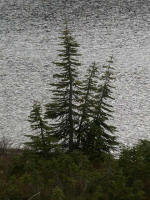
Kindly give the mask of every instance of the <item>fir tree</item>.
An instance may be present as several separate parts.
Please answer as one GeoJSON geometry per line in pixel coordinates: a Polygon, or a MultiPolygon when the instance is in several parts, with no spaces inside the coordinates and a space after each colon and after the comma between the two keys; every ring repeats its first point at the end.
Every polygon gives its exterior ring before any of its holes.
{"type": "Polygon", "coordinates": [[[47,119],[53,120],[54,123],[51,123],[52,131],[53,129],[53,134],[59,138],[63,143],[66,148],[68,148],[71,152],[74,148],[74,142],[76,139],[76,134],[75,130],[78,122],[78,112],[77,112],[79,100],[80,90],[80,83],[78,79],[78,74],[77,69],[80,65],[80,63],[77,58],[79,56],[77,48],[79,47],[78,43],[75,40],[71,35],[66,24],[66,29],[62,32],[62,36],[59,38],[63,41],[60,44],[63,48],[59,50],[58,49],[59,53],[58,55],[60,59],[58,62],[53,62],[56,66],[59,73],[54,74],[53,78],[56,78],[56,82],[50,85],[53,87],[52,92],[53,93],[52,102],[47,104],[45,107],[46,107],[46,111],[45,115],[47,119]]]}
{"type": "Polygon", "coordinates": [[[96,97],[95,97],[97,101],[95,104],[95,115],[92,122],[91,127],[91,133],[94,132],[94,137],[93,135],[92,139],[96,139],[94,145],[95,146],[94,151],[99,152],[109,152],[114,149],[118,143],[116,141],[116,137],[113,135],[116,130],[116,127],[112,125],[109,125],[109,120],[113,118],[112,114],[113,112],[113,106],[111,105],[111,101],[115,99],[112,96],[112,89],[115,88],[111,85],[111,81],[115,78],[113,76],[113,72],[114,68],[110,65],[113,63],[113,59],[111,56],[109,62],[108,60],[108,65],[104,66],[105,72],[103,76],[102,75],[102,79],[104,82],[102,86],[101,83],[98,87],[98,89],[96,97]]]}
{"type": "Polygon", "coordinates": [[[48,156],[48,154],[56,148],[56,138],[53,138],[55,137],[51,135],[51,131],[47,123],[43,118],[42,115],[42,111],[40,103],[36,102],[35,102],[32,109],[28,120],[31,124],[31,128],[34,132],[34,134],[30,135],[30,134],[25,136],[28,137],[29,137],[31,141],[25,143],[25,145],[29,147],[33,152],[41,154],[44,156],[48,156]]]}
{"type": "MultiPolygon", "coordinates": [[[[111,96],[112,92],[113,86],[111,86],[111,80],[113,80],[113,71],[112,73],[113,68],[110,64],[113,63],[112,57],[108,62],[109,63],[108,65],[104,66],[105,72],[105,73],[100,79],[100,81],[103,81],[103,85],[101,82],[97,87],[96,83],[97,83],[95,79],[97,78],[96,76],[89,76],[88,81],[89,79],[88,83],[92,83],[87,88],[87,93],[89,96],[84,106],[87,110],[86,117],[89,120],[85,120],[86,122],[86,127],[83,132],[82,135],[82,142],[81,140],[83,151],[84,151],[88,153],[98,155],[102,152],[109,152],[117,145],[116,138],[113,134],[116,130],[116,126],[109,125],[108,119],[109,121],[112,117],[113,110],[112,109],[113,107],[109,101],[115,99],[111,96]],[[90,77],[93,78],[90,80],[90,77]],[[92,92],[88,92],[88,91],[88,90],[92,92]]],[[[97,70],[96,65],[94,70],[94,68],[93,67],[94,72],[97,70]]]]}
{"type": "Polygon", "coordinates": [[[86,132],[89,128],[89,126],[91,119],[93,116],[94,109],[95,103],[95,94],[97,90],[98,68],[94,62],[89,68],[86,75],[85,74],[85,78],[82,83],[82,91],[80,103],[79,108],[80,106],[80,114],[79,125],[77,131],[77,144],[79,149],[81,146],[81,139],[82,141],[85,136],[86,138],[86,132]]]}

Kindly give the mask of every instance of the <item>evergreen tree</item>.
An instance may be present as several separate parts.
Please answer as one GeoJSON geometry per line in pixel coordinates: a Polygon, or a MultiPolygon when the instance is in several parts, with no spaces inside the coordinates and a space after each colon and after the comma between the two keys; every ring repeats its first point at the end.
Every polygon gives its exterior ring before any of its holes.
{"type": "Polygon", "coordinates": [[[79,56],[77,48],[79,47],[78,43],[75,40],[71,35],[66,24],[66,29],[62,32],[62,36],[59,38],[63,41],[60,44],[63,48],[59,50],[58,49],[59,53],[58,55],[60,59],[58,62],[53,62],[56,66],[59,73],[54,74],[53,78],[56,78],[56,82],[50,85],[53,87],[52,92],[53,93],[52,102],[47,104],[45,107],[46,107],[46,111],[45,116],[47,119],[53,120],[53,123],[51,123],[52,130],[54,135],[58,137],[63,143],[66,148],[71,152],[74,148],[74,141],[76,140],[76,136],[75,131],[78,121],[78,112],[77,112],[79,100],[80,90],[80,83],[78,79],[78,74],[77,69],[80,65],[80,63],[77,58],[79,56]]]}
{"type": "Polygon", "coordinates": [[[112,125],[109,125],[108,119],[109,120],[113,118],[112,114],[113,112],[113,106],[111,105],[111,101],[115,99],[112,96],[112,89],[115,88],[111,85],[111,81],[115,78],[113,76],[113,72],[114,68],[110,65],[113,63],[113,59],[112,56],[108,62],[108,65],[104,66],[103,66],[105,70],[105,74],[102,76],[102,80],[104,81],[103,85],[99,85],[97,94],[96,96],[97,102],[95,105],[95,115],[92,123],[92,127],[97,134],[98,132],[98,137],[96,133],[96,138],[98,142],[97,144],[96,142],[96,150],[100,151],[109,152],[115,148],[118,143],[116,141],[116,137],[113,135],[116,130],[116,127],[112,125]]]}
{"type": "Polygon", "coordinates": [[[111,80],[113,80],[113,71],[112,73],[113,68],[110,64],[113,63],[112,57],[108,62],[109,63],[108,65],[104,66],[105,72],[105,73],[100,79],[100,81],[103,81],[103,84],[100,83],[98,86],[91,84],[91,89],[95,94],[95,96],[92,92],[88,99],[88,104],[86,101],[85,103],[90,114],[88,118],[89,120],[85,123],[88,125],[85,129],[85,131],[82,138],[82,146],[84,151],[91,154],[98,154],[98,155],[102,152],[109,152],[117,145],[116,138],[113,134],[116,130],[116,126],[109,125],[108,120],[112,118],[113,107],[109,101],[115,99],[111,96],[112,92],[113,86],[111,86],[111,80]],[[92,108],[91,110],[88,108],[92,108]]]}
{"type": "Polygon", "coordinates": [[[93,115],[95,103],[95,94],[97,90],[98,68],[94,62],[89,68],[86,75],[85,74],[85,78],[82,83],[82,91],[80,103],[80,114],[79,125],[77,131],[77,140],[78,148],[81,148],[81,140],[85,140],[83,139],[86,138],[86,133],[89,129],[90,122],[93,115]]]}
{"type": "Polygon", "coordinates": [[[35,102],[32,109],[30,114],[29,119],[28,121],[31,123],[31,127],[34,132],[34,134],[30,135],[30,134],[25,136],[28,137],[29,137],[31,141],[25,143],[25,145],[29,147],[33,152],[42,154],[44,156],[48,156],[48,154],[56,148],[56,138],[53,138],[55,137],[51,135],[51,131],[47,123],[43,118],[42,116],[42,112],[41,105],[37,102],[35,102]]]}

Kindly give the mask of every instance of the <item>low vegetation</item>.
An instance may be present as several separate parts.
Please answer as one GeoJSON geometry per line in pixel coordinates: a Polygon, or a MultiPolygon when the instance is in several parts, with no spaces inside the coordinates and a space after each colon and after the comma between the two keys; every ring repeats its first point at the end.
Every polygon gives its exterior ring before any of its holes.
{"type": "MultiPolygon", "coordinates": [[[[140,142],[135,146],[131,148],[125,148],[122,150],[118,159],[113,156],[114,155],[104,153],[101,157],[92,159],[87,155],[79,151],[75,151],[66,153],[59,152],[51,153],[48,158],[42,156],[32,152],[29,150],[25,150],[18,153],[8,153],[3,155],[1,153],[0,162],[0,200],[27,200],[31,199],[44,200],[115,200],[149,200],[150,194],[149,187],[150,189],[150,142],[145,140],[140,142]]],[[[15,151],[7,151],[11,152],[15,151]]]]}

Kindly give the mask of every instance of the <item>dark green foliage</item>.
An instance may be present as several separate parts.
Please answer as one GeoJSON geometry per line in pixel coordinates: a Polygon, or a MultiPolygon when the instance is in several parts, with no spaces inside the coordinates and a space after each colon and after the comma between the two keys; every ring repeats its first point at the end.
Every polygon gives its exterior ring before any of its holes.
{"type": "Polygon", "coordinates": [[[87,156],[82,153],[77,151],[66,153],[54,153],[48,158],[41,157],[37,153],[36,155],[30,154],[25,151],[21,151],[18,155],[7,157],[0,157],[0,200],[27,200],[34,195],[39,194],[34,199],[43,200],[149,200],[150,173],[149,169],[150,163],[149,164],[150,142],[148,141],[143,141],[131,149],[123,149],[119,159],[115,159],[112,154],[104,153],[103,155],[103,159],[97,158],[90,160],[87,156]]]}
{"type": "Polygon", "coordinates": [[[131,148],[124,148],[121,152],[119,163],[120,167],[122,167],[123,171],[125,176],[128,177],[128,185],[131,187],[133,187],[133,185],[136,185],[142,182],[142,186],[141,187],[146,193],[146,198],[149,199],[150,197],[150,189],[149,191],[150,185],[150,141],[145,140],[141,140],[137,145],[131,148]]]}
{"type": "Polygon", "coordinates": [[[37,101],[33,106],[33,108],[29,117],[29,120],[27,120],[31,123],[31,127],[34,132],[34,134],[30,135],[26,135],[26,137],[29,137],[31,141],[25,143],[25,145],[29,147],[33,152],[41,154],[44,156],[48,156],[49,153],[53,151],[57,147],[56,143],[57,141],[55,137],[51,135],[51,130],[49,126],[48,126],[46,121],[43,119],[42,114],[42,110],[40,105],[37,101]]]}
{"type": "Polygon", "coordinates": [[[62,32],[62,36],[59,38],[63,41],[59,44],[63,47],[59,52],[61,52],[58,55],[61,61],[53,63],[57,66],[58,73],[54,74],[54,78],[56,78],[56,82],[50,85],[53,87],[52,91],[53,95],[51,103],[46,104],[46,111],[45,115],[47,119],[53,120],[53,123],[51,123],[52,130],[54,135],[58,137],[63,142],[64,146],[70,150],[71,152],[74,148],[74,139],[76,138],[75,131],[78,115],[77,110],[78,96],[80,93],[79,89],[80,87],[80,83],[78,79],[78,74],[77,69],[80,65],[80,64],[77,58],[79,55],[77,49],[79,46],[72,36],[71,35],[66,25],[66,29],[62,32]]]}

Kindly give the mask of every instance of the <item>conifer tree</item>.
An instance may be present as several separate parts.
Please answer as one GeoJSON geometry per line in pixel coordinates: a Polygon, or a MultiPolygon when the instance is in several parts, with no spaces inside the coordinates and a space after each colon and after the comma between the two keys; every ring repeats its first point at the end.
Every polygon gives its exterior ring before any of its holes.
{"type": "Polygon", "coordinates": [[[77,131],[77,145],[79,149],[81,146],[81,139],[82,141],[85,136],[86,138],[86,132],[89,128],[89,126],[91,119],[93,115],[95,103],[95,94],[97,90],[97,84],[98,74],[98,70],[96,65],[95,62],[89,67],[89,68],[86,75],[85,74],[85,78],[82,83],[82,91],[80,104],[79,109],[80,107],[80,112],[79,125],[77,131]]]}
{"type": "Polygon", "coordinates": [[[78,53],[78,49],[79,45],[71,35],[66,25],[65,29],[62,33],[62,35],[60,38],[62,42],[60,44],[61,48],[58,55],[60,59],[58,62],[54,62],[55,66],[57,67],[57,71],[59,71],[52,77],[56,78],[56,82],[50,85],[53,87],[52,91],[53,95],[51,103],[49,103],[44,107],[46,107],[46,111],[45,116],[47,119],[53,120],[53,123],[51,123],[52,130],[54,135],[58,137],[59,141],[60,139],[64,145],[71,152],[74,148],[74,142],[76,139],[76,131],[75,131],[78,121],[78,111],[77,113],[80,90],[80,82],[78,79],[78,74],[77,70],[80,65],[80,61],[76,58],[81,55],[79,54],[78,53]]]}
{"type": "MultiPolygon", "coordinates": [[[[103,84],[101,83],[97,86],[92,87],[92,85],[91,85],[91,89],[95,94],[89,96],[88,103],[86,102],[85,101],[87,108],[92,108],[89,113],[90,113],[89,117],[88,117],[87,126],[85,129],[84,133],[82,133],[82,145],[83,151],[84,151],[91,154],[98,154],[98,155],[102,152],[109,152],[117,145],[116,138],[116,137],[112,135],[116,130],[116,126],[109,125],[108,119],[109,121],[112,117],[113,107],[109,101],[115,99],[111,96],[112,92],[113,86],[111,86],[111,80],[113,80],[113,71],[112,73],[113,68],[110,64],[113,63],[112,57],[108,62],[109,64],[105,66],[104,65],[105,73],[100,79],[100,81],[103,81],[103,84]],[[90,106],[87,104],[91,104],[90,106]]],[[[97,77],[93,77],[94,79],[97,77]]]]}
{"type": "Polygon", "coordinates": [[[31,128],[34,132],[35,133],[31,135],[29,134],[25,136],[30,138],[30,141],[25,143],[25,145],[29,147],[33,152],[41,154],[44,156],[48,156],[48,154],[52,151],[53,151],[56,146],[56,138],[53,138],[55,137],[51,135],[51,131],[47,123],[43,118],[42,115],[42,111],[40,103],[36,102],[35,102],[32,109],[28,120],[31,124],[31,128]]]}
{"type": "Polygon", "coordinates": [[[112,72],[113,68],[111,65],[113,62],[112,58],[108,61],[108,65],[104,66],[105,74],[99,78],[100,84],[98,84],[98,69],[95,63],[90,66],[87,74],[81,83],[78,79],[78,67],[80,66],[78,49],[79,45],[72,36],[66,24],[65,30],[62,33],[60,47],[58,57],[59,57],[58,61],[53,63],[56,67],[56,72],[53,76],[56,81],[51,84],[52,88],[52,95],[51,102],[45,105],[45,119],[42,116],[41,106],[38,103],[34,104],[33,109],[31,112],[30,119],[31,126],[34,131],[38,131],[38,135],[27,135],[31,140],[31,142],[25,143],[37,152],[42,152],[46,155],[50,151],[56,147],[56,137],[57,139],[57,144],[62,144],[66,151],[67,150],[72,151],[77,148],[87,153],[94,154],[99,154],[102,152],[109,152],[117,145],[116,138],[113,134],[116,130],[116,127],[109,124],[108,120],[112,117],[113,107],[109,101],[113,100],[112,93],[113,86],[111,86],[111,82],[113,79],[113,74],[112,72]],[[49,126],[45,120],[49,120],[49,126]]]}

